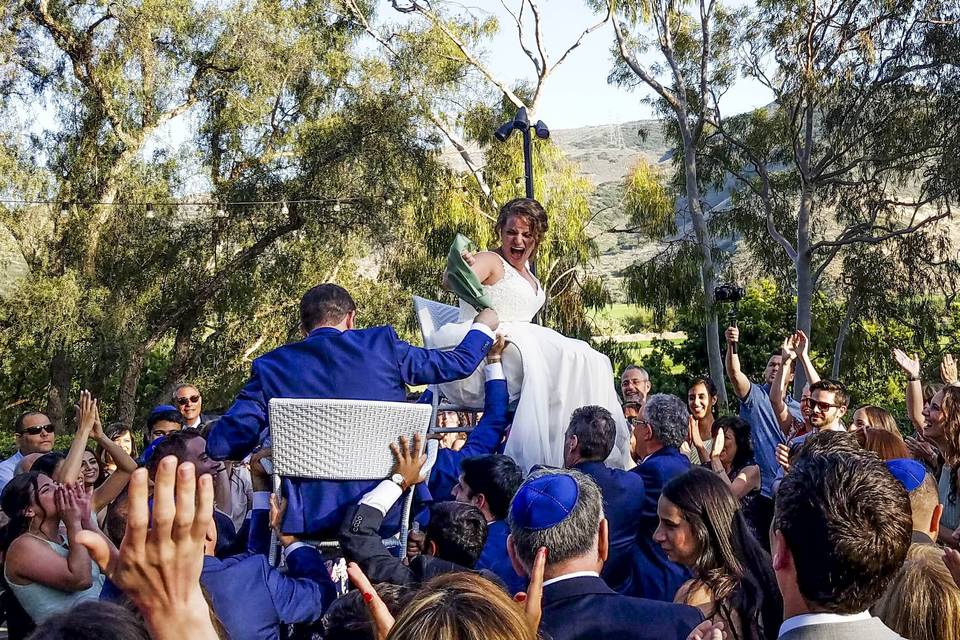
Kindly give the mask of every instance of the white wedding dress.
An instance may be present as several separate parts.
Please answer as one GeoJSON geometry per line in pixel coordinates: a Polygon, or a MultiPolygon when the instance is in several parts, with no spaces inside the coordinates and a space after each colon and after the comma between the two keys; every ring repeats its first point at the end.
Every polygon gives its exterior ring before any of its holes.
{"type": "MultiPolygon", "coordinates": [[[[504,332],[510,345],[504,352],[502,361],[511,401],[518,403],[504,453],[516,460],[525,474],[536,464],[563,467],[565,433],[574,410],[582,406],[597,405],[604,407],[612,413],[617,424],[616,442],[607,464],[618,469],[632,466],[629,448],[630,434],[615,391],[612,367],[608,358],[590,347],[586,342],[566,337],[550,329],[530,322],[545,302],[545,294],[538,281],[536,292],[530,283],[501,257],[504,267],[504,277],[492,285],[485,286],[485,294],[500,318],[500,332],[504,332]]],[[[441,386],[442,392],[450,401],[468,407],[483,407],[484,380],[481,366],[471,377],[441,386]]],[[[444,349],[456,346],[468,331],[477,311],[461,300],[459,322],[442,326],[433,335],[428,347],[444,349]]]]}

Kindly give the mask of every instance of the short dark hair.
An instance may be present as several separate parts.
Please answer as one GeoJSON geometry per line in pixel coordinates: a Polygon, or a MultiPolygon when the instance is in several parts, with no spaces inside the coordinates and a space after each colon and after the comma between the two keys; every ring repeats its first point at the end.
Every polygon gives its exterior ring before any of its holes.
{"type": "Polygon", "coordinates": [[[691,379],[687,387],[687,391],[698,385],[703,385],[711,398],[717,397],[718,392],[717,387],[711,378],[707,377],[696,377],[691,379]]]}
{"type": "Polygon", "coordinates": [[[321,326],[332,326],[340,323],[347,314],[356,310],[355,302],[350,295],[344,288],[332,283],[325,283],[312,288],[303,295],[300,302],[300,317],[301,325],[305,330],[309,331],[321,326]]]}
{"type": "Polygon", "coordinates": [[[131,611],[117,604],[105,601],[83,601],[62,612],[54,614],[40,623],[29,637],[33,640],[72,640],[76,639],[109,640],[150,640],[150,635],[142,620],[131,611]]]}
{"type": "Polygon", "coordinates": [[[864,454],[863,450],[853,433],[848,432],[827,430],[809,434],[803,441],[793,443],[790,447],[790,460],[791,464],[803,456],[829,453],[846,454],[864,454]]]}
{"type": "Polygon", "coordinates": [[[816,391],[825,391],[834,393],[835,404],[842,406],[849,406],[850,399],[846,387],[838,381],[827,379],[823,379],[810,385],[810,391],[811,395],[816,391]]]}
{"type": "Polygon", "coordinates": [[[473,494],[481,494],[485,496],[491,515],[498,520],[506,518],[510,504],[523,479],[520,467],[513,459],[504,455],[491,454],[464,459],[460,465],[464,482],[473,494]]]}
{"type": "Polygon", "coordinates": [[[167,410],[165,411],[160,411],[152,412],[148,417],[146,425],[146,434],[149,435],[155,424],[162,421],[175,422],[185,427],[185,420],[180,412],[175,410],[167,410]]]}
{"type": "Polygon", "coordinates": [[[580,456],[586,460],[605,460],[613,450],[617,433],[616,423],[611,413],[606,409],[599,406],[591,405],[576,409],[572,415],[566,432],[567,436],[577,436],[580,456]]]}
{"type": "MultiPolygon", "coordinates": [[[[372,618],[359,590],[354,590],[334,600],[324,614],[321,621],[323,629],[323,640],[374,640],[376,636],[372,618]]],[[[372,585],[392,615],[396,618],[414,594],[409,587],[385,583],[372,585]]]]}
{"type": "Polygon", "coordinates": [[[862,612],[873,605],[884,592],[889,581],[904,562],[911,540],[912,522],[909,498],[906,491],[877,457],[860,453],[825,453],[799,456],[782,482],[775,501],[774,529],[782,534],[792,554],[800,593],[806,601],[830,612],[845,614],[862,612]]]}
{"type": "Polygon", "coordinates": [[[39,472],[52,478],[56,468],[59,463],[66,459],[67,455],[64,451],[52,451],[44,454],[37,458],[31,468],[31,471],[39,472]]]}
{"type": "Polygon", "coordinates": [[[24,421],[29,417],[36,415],[46,415],[39,411],[30,410],[22,413],[16,418],[14,426],[14,433],[19,433],[23,431],[24,425],[24,421]]]}
{"type": "Polygon", "coordinates": [[[148,472],[151,479],[155,477],[157,469],[161,460],[165,457],[172,455],[176,457],[179,463],[183,462],[187,452],[187,442],[195,438],[201,438],[202,436],[198,430],[191,428],[186,428],[167,435],[160,439],[153,448],[149,459],[147,463],[148,472]]]}
{"type": "Polygon", "coordinates": [[[425,534],[425,540],[435,543],[437,550],[437,557],[466,568],[473,568],[481,553],[487,539],[487,522],[478,508],[468,504],[448,501],[434,504],[430,509],[430,521],[425,534]]]}
{"type": "Polygon", "coordinates": [[[499,234],[511,217],[518,216],[524,218],[528,224],[538,245],[543,240],[548,228],[548,218],[544,208],[537,200],[529,198],[518,198],[505,203],[501,208],[495,226],[495,232],[499,234]]]}

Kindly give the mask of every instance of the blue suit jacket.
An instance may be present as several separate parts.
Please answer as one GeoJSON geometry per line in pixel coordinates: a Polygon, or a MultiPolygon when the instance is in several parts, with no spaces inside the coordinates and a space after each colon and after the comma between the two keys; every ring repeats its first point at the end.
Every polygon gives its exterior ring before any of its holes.
{"type": "MultiPolygon", "coordinates": [[[[242,459],[258,445],[268,427],[268,404],[272,398],[325,398],[404,402],[406,398],[406,384],[418,385],[454,381],[469,376],[481,362],[492,343],[491,337],[480,331],[471,330],[454,350],[442,352],[415,347],[399,339],[391,326],[341,332],[334,328],[315,329],[304,340],[282,346],[256,359],[253,363],[251,377],[227,412],[213,427],[207,439],[207,451],[215,459],[242,459]]],[[[347,508],[354,504],[379,481],[334,483],[311,481],[285,481],[283,489],[289,501],[283,530],[292,533],[331,538],[339,528],[347,508]]],[[[400,504],[388,514],[387,521],[399,519],[400,504]]]]}
{"type": "Polygon", "coordinates": [[[649,599],[672,602],[677,591],[690,576],[689,571],[684,567],[668,560],[660,545],[652,539],[658,524],[657,505],[664,485],[673,478],[686,472],[690,467],[689,459],[675,447],[663,447],[631,471],[643,477],[646,493],[637,539],[639,553],[635,554],[633,595],[649,599]]]}
{"type": "Polygon", "coordinates": [[[209,595],[213,609],[232,640],[271,640],[279,638],[279,624],[311,622],[319,618],[336,596],[336,591],[319,551],[309,546],[300,547],[287,556],[287,570],[285,574],[270,566],[265,554],[269,547],[268,510],[254,510],[251,516],[249,545],[247,552],[220,560],[206,555],[200,579],[201,584],[209,595]]]}
{"type": "Polygon", "coordinates": [[[603,498],[604,512],[608,522],[609,555],[601,573],[602,577],[613,590],[630,595],[633,591],[633,558],[639,553],[638,530],[642,518],[646,492],[643,479],[636,474],[621,470],[609,468],[602,461],[591,461],[578,464],[572,467],[591,477],[599,486],[603,498]]]}
{"type": "Polygon", "coordinates": [[[553,640],[596,640],[606,638],[620,640],[685,640],[692,629],[703,620],[698,609],[686,605],[670,604],[626,596],[613,591],[601,578],[584,576],[566,579],[543,588],[541,631],[546,631],[553,640]]]}
{"type": "Polygon", "coordinates": [[[508,408],[509,398],[506,380],[499,379],[486,381],[483,415],[477,425],[468,436],[465,445],[458,451],[451,449],[439,449],[437,459],[431,472],[428,484],[431,497],[438,502],[453,500],[452,491],[459,480],[461,462],[468,458],[494,453],[498,450],[509,422],[508,408]]]}
{"type": "Polygon", "coordinates": [[[486,543],[476,564],[476,569],[485,569],[498,576],[502,581],[511,595],[526,589],[528,582],[526,578],[519,575],[514,570],[507,551],[507,538],[510,532],[507,522],[501,520],[489,524],[486,543]]]}

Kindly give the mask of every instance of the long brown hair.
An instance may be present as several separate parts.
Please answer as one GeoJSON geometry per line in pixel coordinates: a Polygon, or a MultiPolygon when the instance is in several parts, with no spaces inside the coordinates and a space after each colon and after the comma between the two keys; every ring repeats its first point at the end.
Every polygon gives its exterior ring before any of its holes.
{"type": "Polygon", "coordinates": [[[866,450],[875,453],[884,461],[896,459],[909,458],[910,454],[902,438],[884,429],[869,427],[858,431],[854,434],[861,446],[866,450]]]}
{"type": "Polygon", "coordinates": [[[509,598],[501,588],[478,574],[467,572],[459,572],[439,576],[427,582],[411,603],[406,606],[388,635],[387,640],[536,640],[538,634],[529,627],[520,605],[509,598]]]}

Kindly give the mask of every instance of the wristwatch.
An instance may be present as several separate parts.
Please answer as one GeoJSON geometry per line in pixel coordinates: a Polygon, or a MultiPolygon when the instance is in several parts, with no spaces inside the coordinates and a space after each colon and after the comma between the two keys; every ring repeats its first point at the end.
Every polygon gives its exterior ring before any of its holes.
{"type": "Polygon", "coordinates": [[[401,489],[405,489],[405,480],[403,475],[399,473],[395,473],[388,479],[392,482],[399,486],[401,489]]]}

